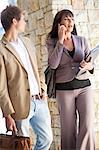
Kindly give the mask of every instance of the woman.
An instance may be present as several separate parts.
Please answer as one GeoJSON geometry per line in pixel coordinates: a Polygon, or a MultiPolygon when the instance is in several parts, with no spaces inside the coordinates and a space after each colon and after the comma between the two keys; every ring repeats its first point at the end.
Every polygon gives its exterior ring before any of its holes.
{"type": "Polygon", "coordinates": [[[52,29],[48,36],[47,42],[48,54],[48,62],[49,66],[53,69],[56,69],[56,97],[58,104],[60,114],[61,128],[61,149],[64,150],[94,150],[95,148],[94,139],[92,131],[93,102],[91,89],[90,85],[91,85],[90,81],[88,77],[88,72],[93,73],[93,67],[91,63],[90,51],[88,47],[87,43],[84,37],[77,36],[77,34],[74,21],[74,17],[73,13],[69,10],[62,10],[56,14],[53,24],[52,29]],[[77,125],[77,119],[79,116],[79,122],[77,125]]]}

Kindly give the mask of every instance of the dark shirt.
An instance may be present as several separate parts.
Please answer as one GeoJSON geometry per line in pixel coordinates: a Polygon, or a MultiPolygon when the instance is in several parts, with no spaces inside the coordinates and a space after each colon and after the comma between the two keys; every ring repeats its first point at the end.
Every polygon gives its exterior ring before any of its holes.
{"type": "Polygon", "coordinates": [[[57,91],[58,90],[72,90],[86,87],[91,85],[90,80],[89,79],[83,80],[79,80],[75,78],[72,80],[73,81],[62,83],[56,83],[56,87],[55,85],[57,91]]]}

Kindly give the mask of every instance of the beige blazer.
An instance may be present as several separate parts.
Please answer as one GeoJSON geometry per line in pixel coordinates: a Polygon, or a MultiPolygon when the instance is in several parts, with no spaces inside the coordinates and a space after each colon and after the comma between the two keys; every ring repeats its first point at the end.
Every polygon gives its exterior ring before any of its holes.
{"type": "MultiPolygon", "coordinates": [[[[30,89],[28,79],[28,75],[20,58],[16,51],[13,47],[7,40],[4,36],[0,42],[0,106],[3,112],[4,116],[9,115],[7,114],[12,114],[13,118],[16,120],[18,120],[23,119],[27,117],[29,113],[30,103],[30,89]]],[[[41,87],[44,91],[46,88],[46,86],[44,82],[44,77],[41,71],[41,67],[38,68],[37,65],[37,61],[34,47],[31,43],[29,39],[25,37],[21,37],[21,39],[23,42],[28,52],[32,66],[33,70],[39,86],[39,91],[41,94],[41,87]],[[40,77],[42,78],[39,78],[39,74],[40,72],[40,77]],[[38,70],[39,68],[39,72],[38,74],[38,70]]]]}

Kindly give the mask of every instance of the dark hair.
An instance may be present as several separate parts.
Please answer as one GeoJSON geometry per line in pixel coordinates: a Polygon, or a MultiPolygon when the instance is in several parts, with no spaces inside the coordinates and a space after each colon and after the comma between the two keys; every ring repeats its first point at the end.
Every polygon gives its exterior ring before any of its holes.
{"type": "MultiPolygon", "coordinates": [[[[55,17],[53,23],[51,32],[49,33],[48,38],[50,36],[52,38],[58,38],[58,25],[61,21],[62,17],[64,16],[68,17],[66,16],[74,17],[73,13],[69,10],[65,9],[60,11],[55,15],[55,17]]],[[[74,27],[72,33],[72,34],[77,35],[76,27],[74,23],[74,27]]]]}
{"type": "Polygon", "coordinates": [[[12,5],[8,6],[1,12],[1,22],[4,29],[6,31],[10,29],[13,19],[14,17],[18,22],[20,20],[21,16],[21,11],[18,7],[14,6],[10,6],[12,5]]]}

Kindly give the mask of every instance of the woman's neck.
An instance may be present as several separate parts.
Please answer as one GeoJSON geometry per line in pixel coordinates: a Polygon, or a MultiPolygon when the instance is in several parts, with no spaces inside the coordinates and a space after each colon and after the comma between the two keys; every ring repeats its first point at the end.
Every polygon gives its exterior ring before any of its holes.
{"type": "Polygon", "coordinates": [[[65,40],[71,40],[71,33],[69,32],[67,32],[65,36],[65,40]]]}

